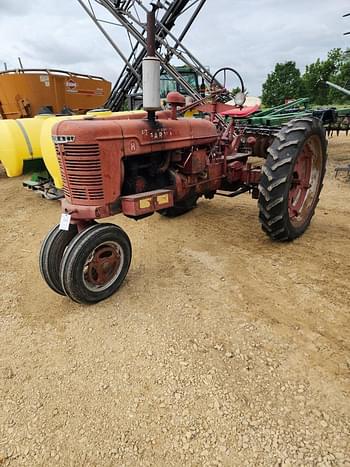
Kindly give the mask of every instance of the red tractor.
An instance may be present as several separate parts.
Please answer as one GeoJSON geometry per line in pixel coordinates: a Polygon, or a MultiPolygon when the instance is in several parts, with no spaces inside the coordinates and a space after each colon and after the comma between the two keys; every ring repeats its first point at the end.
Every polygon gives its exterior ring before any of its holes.
{"type": "MultiPolygon", "coordinates": [[[[137,220],[157,212],[164,216],[178,216],[192,209],[199,197],[212,198],[216,195],[234,196],[246,192],[258,199],[259,217],[264,232],[273,240],[289,241],[298,237],[307,229],[317,205],[325,172],[327,144],[324,130],[318,118],[304,117],[291,121],[276,133],[270,130],[245,127],[236,123],[238,118],[222,117],[222,113],[230,109],[234,117],[240,114],[244,94],[244,86],[240,77],[242,92],[236,96],[237,108],[225,104],[228,92],[215,76],[210,96],[185,107],[185,98],[176,92],[170,93],[167,98],[170,110],[156,112],[159,105],[159,64],[154,56],[151,35],[143,72],[144,106],[146,114],[100,119],[70,120],[58,122],[53,131],[64,187],[61,224],[51,230],[42,244],[40,255],[40,268],[44,279],[53,290],[80,303],[94,303],[111,296],[123,283],[130,265],[132,248],[128,236],[120,227],[109,223],[96,223],[100,219],[120,213],[137,220]],[[181,118],[182,113],[190,108],[198,110],[203,118],[181,118]]],[[[224,76],[229,69],[223,69],[224,76]]]]}

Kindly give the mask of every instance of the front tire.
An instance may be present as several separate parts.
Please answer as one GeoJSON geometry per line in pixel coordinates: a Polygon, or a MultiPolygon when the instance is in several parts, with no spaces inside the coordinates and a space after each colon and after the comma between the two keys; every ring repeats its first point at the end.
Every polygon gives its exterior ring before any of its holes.
{"type": "Polygon", "coordinates": [[[68,231],[58,229],[60,225],[56,225],[47,235],[42,244],[39,255],[39,264],[41,275],[50,288],[57,293],[61,295],[65,295],[60,278],[60,267],[64,252],[67,247],[72,240],[78,233],[76,225],[70,224],[68,231]]]}
{"type": "Polygon", "coordinates": [[[65,293],[73,300],[79,303],[95,303],[107,298],[116,292],[123,282],[129,269],[132,253],[131,243],[126,233],[117,225],[104,223],[95,225],[81,232],[71,243],[65,252],[61,265],[60,276],[65,293]]]}
{"type": "Polygon", "coordinates": [[[290,241],[302,235],[309,225],[319,200],[319,196],[322,186],[325,173],[327,154],[327,142],[325,136],[325,131],[318,119],[310,117],[303,117],[292,120],[280,130],[268,151],[268,156],[262,170],[262,175],[259,187],[259,218],[263,229],[268,236],[274,240],[281,241],[290,241]]]}

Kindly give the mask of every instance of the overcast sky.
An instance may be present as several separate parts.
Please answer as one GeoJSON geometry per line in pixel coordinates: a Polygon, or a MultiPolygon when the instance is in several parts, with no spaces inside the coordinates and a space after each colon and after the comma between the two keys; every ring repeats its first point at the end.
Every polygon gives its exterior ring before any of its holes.
{"type": "MultiPolygon", "coordinates": [[[[242,74],[250,95],[260,95],[262,84],[276,63],[294,60],[302,71],[306,65],[319,57],[324,58],[329,50],[336,47],[350,47],[350,36],[343,36],[343,32],[350,31],[350,17],[342,18],[343,14],[350,13],[350,0],[208,0],[183,42],[199,60],[213,71],[222,66],[232,66],[242,74]]],[[[0,29],[1,33],[0,68],[5,61],[10,69],[18,66],[17,56],[21,57],[24,67],[57,68],[84,73],[101,75],[114,82],[121,69],[121,63],[115,52],[76,0],[0,0],[0,29]]],[[[110,31],[115,39],[124,47],[124,32],[115,27],[110,31]]]]}

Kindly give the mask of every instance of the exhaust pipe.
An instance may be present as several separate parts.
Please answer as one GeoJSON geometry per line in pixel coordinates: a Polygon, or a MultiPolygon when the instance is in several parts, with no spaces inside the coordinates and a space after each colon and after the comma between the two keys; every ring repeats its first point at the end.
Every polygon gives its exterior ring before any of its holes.
{"type": "Polygon", "coordinates": [[[160,61],[156,56],[155,33],[155,12],[160,7],[153,3],[152,6],[152,10],[147,13],[147,56],[143,59],[142,68],[143,103],[143,107],[148,113],[148,119],[155,121],[155,111],[160,109],[160,61]]]}

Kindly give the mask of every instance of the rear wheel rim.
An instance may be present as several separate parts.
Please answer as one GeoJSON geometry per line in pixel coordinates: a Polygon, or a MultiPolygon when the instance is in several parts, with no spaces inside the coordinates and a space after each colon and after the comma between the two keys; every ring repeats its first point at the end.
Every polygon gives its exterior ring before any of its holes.
{"type": "Polygon", "coordinates": [[[106,241],[97,246],[94,249],[87,258],[83,266],[82,275],[83,283],[87,289],[93,292],[100,292],[105,290],[115,283],[119,276],[123,267],[124,261],[124,252],[121,246],[116,241],[106,241]]]}
{"type": "Polygon", "coordinates": [[[317,201],[322,175],[322,155],[321,140],[315,135],[311,135],[304,143],[302,148],[297,157],[294,165],[292,178],[288,196],[288,210],[290,222],[294,227],[298,227],[304,224],[307,220],[317,201]]]}

